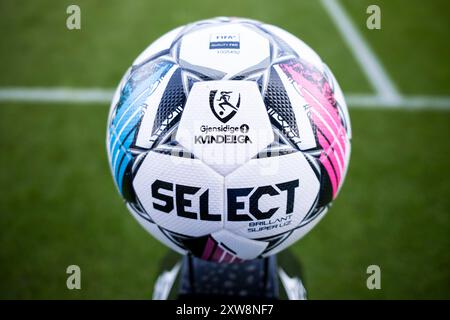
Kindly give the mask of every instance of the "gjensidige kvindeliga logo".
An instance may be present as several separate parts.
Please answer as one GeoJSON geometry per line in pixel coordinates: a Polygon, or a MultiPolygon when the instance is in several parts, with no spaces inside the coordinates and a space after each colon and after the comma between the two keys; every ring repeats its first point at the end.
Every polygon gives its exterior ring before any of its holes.
{"type": "Polygon", "coordinates": [[[252,143],[252,141],[248,135],[246,134],[250,129],[248,124],[243,124],[239,126],[222,125],[218,126],[200,125],[200,132],[204,133],[204,135],[196,135],[194,138],[194,143],[205,144],[209,144],[216,143],[220,144],[223,143],[227,144],[234,143],[252,143]]]}

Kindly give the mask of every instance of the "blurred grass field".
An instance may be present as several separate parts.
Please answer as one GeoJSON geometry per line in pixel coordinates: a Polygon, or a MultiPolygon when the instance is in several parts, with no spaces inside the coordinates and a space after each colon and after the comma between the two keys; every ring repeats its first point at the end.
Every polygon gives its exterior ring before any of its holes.
{"type": "MultiPolygon", "coordinates": [[[[146,233],[129,214],[115,189],[106,158],[105,143],[107,104],[43,104],[2,102],[0,110],[0,298],[24,298],[35,299],[150,298],[160,261],[168,250],[146,233]],[[66,266],[78,264],[82,270],[82,291],[66,289],[66,266]]],[[[362,109],[354,107],[350,111],[353,128],[352,154],[349,171],[343,190],[325,219],[309,234],[291,248],[304,265],[308,296],[312,299],[381,298],[385,299],[434,298],[450,299],[450,111],[362,109]],[[382,272],[382,289],[370,291],[366,287],[366,267],[372,264],[380,265],[382,272]]],[[[318,1],[226,1],[218,5],[208,1],[50,1],[7,1],[0,2],[0,29],[2,33],[0,56],[0,87],[25,86],[114,87],[137,55],[158,36],[179,25],[213,16],[245,16],[278,25],[297,35],[317,51],[334,72],[345,93],[371,93],[372,89],[332,22],[318,1]],[[82,10],[82,30],[69,32],[65,26],[67,5],[77,3],[82,10]]],[[[449,44],[447,40],[450,35],[449,2],[442,0],[424,2],[416,0],[371,1],[343,0],[343,5],[376,53],[402,93],[422,95],[450,95],[449,44]],[[370,31],[365,28],[366,6],[377,3],[382,9],[382,30],[370,31]]]]}

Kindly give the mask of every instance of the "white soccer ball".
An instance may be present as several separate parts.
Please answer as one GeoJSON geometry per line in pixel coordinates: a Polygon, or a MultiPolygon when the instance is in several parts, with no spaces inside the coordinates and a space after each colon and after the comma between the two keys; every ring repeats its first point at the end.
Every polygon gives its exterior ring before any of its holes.
{"type": "Polygon", "coordinates": [[[215,18],[180,27],[164,35],[149,46],[135,61],[122,80],[112,101],[107,132],[107,150],[114,180],[130,211],[143,227],[157,239],[180,253],[190,253],[203,259],[218,262],[235,262],[269,256],[287,247],[302,237],[323,217],[342,186],[349,162],[351,131],[347,107],[341,90],[332,73],[312,49],[293,35],[277,27],[252,20],[233,18],[215,18]]]}

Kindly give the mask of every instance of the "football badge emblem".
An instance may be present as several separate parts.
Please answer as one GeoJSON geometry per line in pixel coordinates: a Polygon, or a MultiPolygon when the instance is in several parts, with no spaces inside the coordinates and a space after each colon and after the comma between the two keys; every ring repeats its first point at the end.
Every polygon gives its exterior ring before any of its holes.
{"type": "Polygon", "coordinates": [[[225,123],[229,121],[237,112],[239,108],[241,100],[240,93],[236,93],[232,91],[228,91],[212,90],[209,97],[210,107],[213,113],[221,122],[225,123]]]}

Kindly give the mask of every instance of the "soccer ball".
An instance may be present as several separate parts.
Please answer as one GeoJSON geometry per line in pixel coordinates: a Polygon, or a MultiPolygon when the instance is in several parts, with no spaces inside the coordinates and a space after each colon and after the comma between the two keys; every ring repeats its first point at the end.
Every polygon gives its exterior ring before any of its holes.
{"type": "Polygon", "coordinates": [[[216,18],[186,25],[169,32],[150,45],[134,62],[118,86],[111,105],[107,131],[107,147],[110,166],[117,187],[131,213],[146,230],[163,243],[182,254],[189,253],[205,260],[228,263],[264,257],[277,253],[302,237],[317,224],[325,214],[341,188],[349,164],[351,131],[348,110],[341,90],[332,73],[313,50],[293,35],[277,27],[256,21],[237,18],[216,18]]]}

